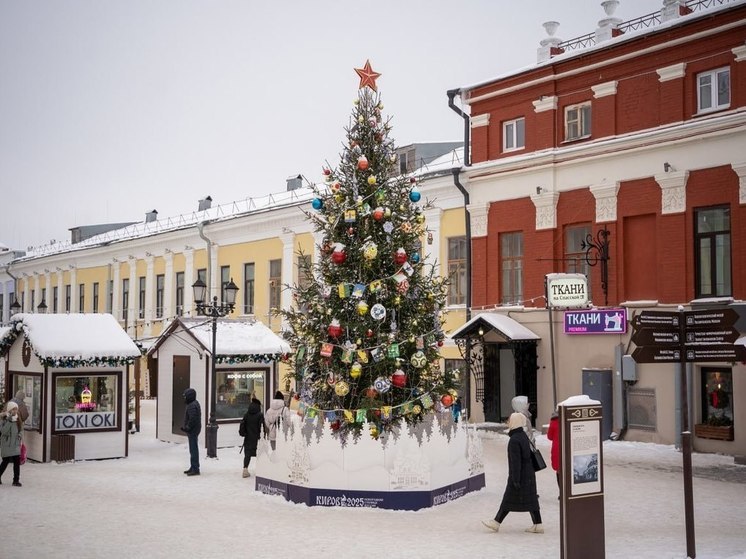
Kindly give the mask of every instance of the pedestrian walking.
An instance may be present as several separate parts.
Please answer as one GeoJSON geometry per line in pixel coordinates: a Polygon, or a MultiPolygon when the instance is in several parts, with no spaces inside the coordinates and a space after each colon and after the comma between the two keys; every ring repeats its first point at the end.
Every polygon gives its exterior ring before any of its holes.
{"type": "Polygon", "coordinates": [[[23,423],[19,414],[19,409],[17,404],[11,400],[6,405],[6,409],[0,415],[0,456],[3,460],[0,464],[0,484],[2,484],[2,476],[9,464],[13,463],[13,479],[12,486],[21,487],[20,478],[21,454],[22,435],[23,423]]]}
{"type": "Polygon", "coordinates": [[[262,432],[267,438],[267,429],[262,411],[261,403],[258,399],[253,398],[243,419],[245,432],[243,449],[244,453],[242,477],[246,478],[250,476],[248,468],[251,458],[256,456],[257,448],[259,439],[262,432]]]}
{"type": "Polygon", "coordinates": [[[24,389],[19,389],[16,393],[14,398],[10,400],[18,405],[18,412],[21,419],[22,423],[25,423],[29,416],[29,412],[28,408],[25,403],[25,399],[26,395],[24,389]]]}
{"type": "Polygon", "coordinates": [[[269,430],[268,437],[272,450],[276,450],[276,440],[278,430],[282,422],[287,420],[287,417],[290,412],[286,405],[283,393],[278,390],[275,394],[265,414],[265,423],[269,430]]]}
{"type": "Polygon", "coordinates": [[[198,438],[201,431],[202,422],[201,415],[201,407],[199,403],[196,399],[196,390],[189,388],[184,391],[183,396],[186,406],[184,417],[183,425],[181,429],[187,436],[189,445],[190,459],[190,468],[183,472],[188,476],[195,476],[200,474],[198,438]]]}
{"type": "Polygon", "coordinates": [[[551,448],[550,455],[552,467],[556,474],[557,481],[560,492],[562,487],[560,475],[560,470],[559,447],[561,442],[560,435],[560,428],[558,411],[556,409],[550,418],[547,434],[547,438],[551,441],[551,448]]]}
{"type": "Polygon", "coordinates": [[[524,531],[532,533],[544,533],[539,506],[535,473],[531,460],[531,451],[530,442],[523,428],[525,423],[525,415],[516,412],[510,415],[508,423],[510,440],[507,449],[509,471],[507,484],[500,507],[494,519],[483,521],[483,525],[498,533],[501,524],[509,512],[530,512],[533,524],[524,531]]]}

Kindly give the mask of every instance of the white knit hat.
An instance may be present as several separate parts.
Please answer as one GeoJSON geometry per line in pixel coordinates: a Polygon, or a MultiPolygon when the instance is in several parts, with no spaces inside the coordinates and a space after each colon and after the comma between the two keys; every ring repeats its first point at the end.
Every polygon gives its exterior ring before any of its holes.
{"type": "Polygon", "coordinates": [[[6,403],[6,411],[9,412],[13,411],[18,409],[18,405],[16,402],[10,401],[6,403]]]}

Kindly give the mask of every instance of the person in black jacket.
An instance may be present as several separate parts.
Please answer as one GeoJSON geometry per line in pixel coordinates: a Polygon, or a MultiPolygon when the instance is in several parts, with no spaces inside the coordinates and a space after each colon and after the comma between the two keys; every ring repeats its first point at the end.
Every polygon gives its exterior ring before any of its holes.
{"type": "Polygon", "coordinates": [[[258,441],[262,432],[267,437],[267,429],[262,411],[261,403],[258,399],[253,398],[242,420],[245,426],[244,447],[243,472],[242,477],[249,477],[248,467],[252,456],[256,456],[258,441]]]}
{"type": "Polygon", "coordinates": [[[524,430],[525,416],[520,413],[513,413],[509,418],[508,425],[510,438],[507,449],[509,470],[508,481],[500,507],[494,520],[482,521],[484,525],[495,532],[499,531],[500,525],[510,511],[530,512],[533,525],[524,531],[532,533],[544,533],[539,506],[535,473],[531,460],[531,450],[529,439],[524,430]]]}
{"type": "Polygon", "coordinates": [[[193,388],[189,388],[184,391],[183,396],[186,406],[183,425],[181,429],[188,437],[190,456],[190,469],[183,471],[186,475],[191,476],[200,475],[198,437],[201,431],[201,408],[199,403],[196,399],[196,392],[193,388]]]}

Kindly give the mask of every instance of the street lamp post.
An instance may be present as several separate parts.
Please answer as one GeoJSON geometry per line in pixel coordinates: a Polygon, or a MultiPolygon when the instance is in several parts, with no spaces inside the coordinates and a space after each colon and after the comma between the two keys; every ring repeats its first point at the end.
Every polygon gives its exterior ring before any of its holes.
{"type": "Polygon", "coordinates": [[[212,331],[211,366],[210,383],[211,381],[209,420],[206,431],[207,458],[217,458],[217,434],[218,426],[216,418],[216,356],[217,322],[218,318],[224,317],[231,313],[235,306],[236,295],[239,289],[232,280],[222,289],[225,300],[219,303],[217,295],[213,297],[212,301],[205,301],[207,287],[204,281],[198,279],[192,286],[198,315],[210,317],[212,321],[212,331]]]}

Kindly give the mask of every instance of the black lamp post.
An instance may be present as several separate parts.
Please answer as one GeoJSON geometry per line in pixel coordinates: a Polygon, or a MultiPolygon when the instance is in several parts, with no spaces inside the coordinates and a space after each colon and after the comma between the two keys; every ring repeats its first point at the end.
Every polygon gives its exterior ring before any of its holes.
{"type": "Polygon", "coordinates": [[[587,235],[586,239],[581,242],[581,249],[585,250],[585,258],[587,263],[591,266],[595,266],[600,263],[601,277],[601,284],[605,299],[605,306],[608,306],[608,273],[609,247],[609,238],[611,234],[607,229],[602,229],[597,232],[595,240],[591,234],[587,235]]]}
{"type": "Polygon", "coordinates": [[[22,311],[21,306],[18,301],[16,296],[14,301],[10,306],[11,314],[11,316],[20,312],[22,311]]]}
{"type": "Polygon", "coordinates": [[[192,285],[197,314],[203,316],[207,316],[212,319],[211,380],[209,420],[206,431],[207,457],[212,458],[217,458],[217,434],[218,426],[216,418],[216,345],[217,319],[228,315],[234,310],[236,295],[239,289],[232,279],[223,289],[225,300],[219,303],[217,295],[213,297],[212,301],[205,301],[207,287],[204,281],[199,279],[192,285]]]}
{"type": "Polygon", "coordinates": [[[47,312],[48,308],[48,307],[44,300],[42,298],[42,300],[37,307],[37,312],[41,314],[45,314],[47,312]]]}

